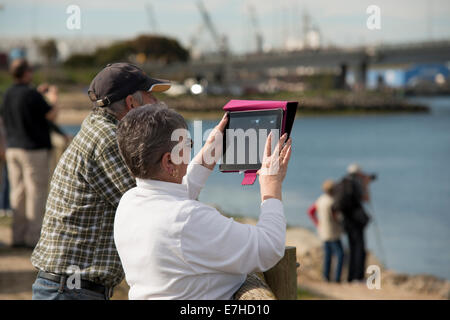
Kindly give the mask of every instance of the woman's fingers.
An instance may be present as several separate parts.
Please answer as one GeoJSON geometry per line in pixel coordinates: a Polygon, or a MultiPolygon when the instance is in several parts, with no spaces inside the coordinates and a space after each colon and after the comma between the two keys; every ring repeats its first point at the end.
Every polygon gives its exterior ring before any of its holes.
{"type": "Polygon", "coordinates": [[[266,141],[264,156],[262,163],[262,170],[261,174],[271,174],[269,175],[277,174],[280,168],[281,162],[282,157],[287,153],[287,143],[285,146],[285,142],[287,138],[287,134],[283,134],[279,140],[272,154],[271,145],[273,135],[271,131],[266,141]],[[280,151],[281,146],[283,146],[281,152],[280,151]]]}
{"type": "Polygon", "coordinates": [[[274,155],[277,155],[277,157],[280,153],[280,149],[284,144],[285,141],[287,137],[287,133],[286,133],[282,135],[277,144],[274,150],[274,155]]]}
{"type": "Polygon", "coordinates": [[[280,158],[281,166],[284,168],[286,168],[290,158],[291,154],[292,143],[292,139],[290,137],[284,146],[283,149],[280,154],[280,158]]]}
{"type": "Polygon", "coordinates": [[[264,158],[267,158],[271,156],[271,150],[272,132],[270,132],[266,140],[264,155],[264,158]]]}
{"type": "Polygon", "coordinates": [[[286,154],[282,160],[282,165],[283,167],[287,167],[288,164],[291,156],[291,152],[292,148],[290,144],[287,150],[286,154]]]}
{"type": "Polygon", "coordinates": [[[228,121],[227,113],[225,113],[218,125],[213,129],[209,135],[207,141],[204,143],[213,143],[215,140],[216,136],[220,131],[221,136],[219,137],[223,137],[223,135],[226,125],[228,121]]]}
{"type": "Polygon", "coordinates": [[[216,125],[209,135],[205,143],[206,144],[210,144],[214,142],[215,142],[216,135],[220,132],[221,136],[219,137],[223,137],[223,135],[226,125],[228,121],[227,113],[226,112],[218,125],[216,125]]]}
{"type": "Polygon", "coordinates": [[[216,127],[216,129],[223,133],[225,129],[226,125],[228,121],[228,117],[227,114],[229,113],[225,113],[223,117],[219,123],[216,127]]]}
{"type": "Polygon", "coordinates": [[[283,147],[280,153],[280,159],[283,159],[285,156],[287,152],[288,148],[291,144],[291,139],[290,137],[283,147]]]}

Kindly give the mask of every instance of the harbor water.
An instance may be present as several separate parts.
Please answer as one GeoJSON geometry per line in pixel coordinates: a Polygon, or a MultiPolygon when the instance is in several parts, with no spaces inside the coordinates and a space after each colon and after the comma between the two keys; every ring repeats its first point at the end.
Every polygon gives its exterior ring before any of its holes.
{"type": "MultiPolygon", "coordinates": [[[[391,269],[412,274],[425,273],[450,279],[450,97],[435,97],[431,98],[413,98],[414,102],[421,102],[431,107],[431,113],[378,114],[374,115],[338,115],[297,117],[292,131],[293,152],[283,190],[283,199],[287,221],[290,226],[301,226],[313,229],[313,225],[307,214],[307,209],[321,193],[321,184],[326,178],[337,179],[342,177],[350,163],[357,162],[365,171],[378,174],[378,179],[371,184],[371,212],[373,219],[366,232],[367,246],[391,269]]],[[[241,186],[242,175],[235,173],[220,173],[216,167],[200,197],[201,201],[220,207],[225,213],[258,218],[260,201],[258,183],[252,186],[241,186]]],[[[204,130],[216,125],[216,121],[205,120],[202,124],[204,130]]],[[[75,133],[76,128],[67,126],[66,130],[75,133]]]]}

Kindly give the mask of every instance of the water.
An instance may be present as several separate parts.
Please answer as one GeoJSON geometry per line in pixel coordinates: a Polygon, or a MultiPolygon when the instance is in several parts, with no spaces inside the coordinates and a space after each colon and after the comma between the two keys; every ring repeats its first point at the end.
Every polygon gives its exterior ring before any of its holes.
{"type": "MultiPolygon", "coordinates": [[[[382,245],[384,249],[387,266],[397,271],[415,274],[426,273],[450,279],[450,166],[450,98],[415,98],[433,108],[431,114],[399,114],[307,117],[296,119],[292,133],[293,141],[293,152],[283,190],[283,199],[288,225],[314,228],[306,213],[307,209],[321,193],[320,184],[327,178],[338,179],[344,174],[349,163],[358,162],[365,171],[377,173],[379,178],[371,187],[374,216],[379,227],[382,245]]],[[[259,185],[241,187],[240,183],[243,176],[236,173],[220,173],[216,167],[200,197],[201,201],[217,205],[227,213],[255,217],[259,215],[259,185]]],[[[367,245],[379,257],[384,258],[376,239],[376,226],[372,222],[366,231],[367,245]]],[[[215,121],[203,121],[203,130],[216,125],[215,121]]]]}

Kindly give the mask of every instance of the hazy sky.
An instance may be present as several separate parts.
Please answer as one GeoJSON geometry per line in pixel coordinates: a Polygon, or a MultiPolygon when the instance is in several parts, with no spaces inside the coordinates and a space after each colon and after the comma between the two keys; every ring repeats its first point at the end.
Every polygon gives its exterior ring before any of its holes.
{"type": "MultiPolygon", "coordinates": [[[[233,51],[242,52],[254,49],[255,45],[248,7],[252,5],[255,10],[260,29],[263,34],[265,46],[279,47],[287,39],[301,39],[303,13],[305,9],[311,17],[312,23],[318,27],[322,35],[322,39],[325,44],[347,45],[406,42],[434,39],[450,39],[450,0],[411,1],[403,0],[351,0],[345,1],[325,0],[203,0],[219,33],[227,35],[233,51]],[[366,26],[367,15],[366,8],[370,5],[378,5],[381,10],[381,30],[368,30],[366,26]]],[[[162,1],[138,0],[127,1],[99,0],[0,0],[4,8],[0,12],[0,36],[30,36],[87,37],[95,35],[125,38],[152,31],[152,25],[156,24],[158,32],[177,38],[186,46],[194,35],[200,34],[199,39],[202,46],[214,46],[210,35],[207,30],[199,31],[203,23],[195,0],[166,0],[162,1]],[[67,15],[66,8],[73,3],[81,8],[81,30],[67,30],[66,25],[67,15]],[[148,3],[153,9],[153,18],[151,23],[146,7],[148,3]]]]}

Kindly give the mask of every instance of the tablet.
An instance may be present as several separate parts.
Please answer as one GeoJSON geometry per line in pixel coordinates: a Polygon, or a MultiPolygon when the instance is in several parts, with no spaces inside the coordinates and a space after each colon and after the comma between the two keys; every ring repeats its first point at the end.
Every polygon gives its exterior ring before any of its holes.
{"type": "Polygon", "coordinates": [[[219,167],[220,171],[237,171],[256,170],[260,169],[267,135],[273,130],[276,137],[281,135],[283,118],[283,109],[272,109],[245,111],[228,112],[228,124],[225,129],[222,162],[219,167]]]}

